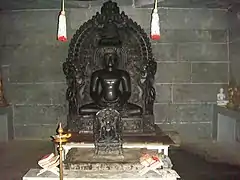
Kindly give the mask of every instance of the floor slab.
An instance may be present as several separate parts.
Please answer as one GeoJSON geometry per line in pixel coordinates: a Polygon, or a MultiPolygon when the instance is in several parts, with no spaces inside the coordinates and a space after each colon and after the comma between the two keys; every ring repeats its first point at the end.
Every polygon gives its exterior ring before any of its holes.
{"type": "MultiPolygon", "coordinates": [[[[131,172],[123,171],[73,171],[65,170],[64,173],[64,180],[144,180],[148,179],[155,180],[176,180],[178,176],[179,177],[177,173],[173,170],[161,170],[159,171],[161,175],[158,174],[154,172],[150,172],[145,175],[141,176],[139,174],[136,170],[136,172],[130,171],[131,172]]],[[[47,172],[39,176],[36,175],[39,171],[39,169],[30,169],[23,178],[23,180],[40,180],[38,179],[45,180],[59,180],[59,177],[50,172],[47,172]]]]}
{"type": "MultiPolygon", "coordinates": [[[[54,151],[54,148],[52,143],[48,141],[12,141],[8,143],[0,143],[0,179],[5,180],[19,180],[32,168],[39,168],[37,162],[41,157],[54,151]]],[[[180,147],[175,148],[170,148],[169,155],[173,163],[173,169],[176,170],[181,177],[181,180],[240,180],[240,168],[237,166],[233,166],[226,163],[212,163],[201,157],[185,150],[180,147]]],[[[215,151],[219,151],[221,149],[214,148],[215,151]]],[[[201,145],[204,146],[204,144],[201,145]]]]}

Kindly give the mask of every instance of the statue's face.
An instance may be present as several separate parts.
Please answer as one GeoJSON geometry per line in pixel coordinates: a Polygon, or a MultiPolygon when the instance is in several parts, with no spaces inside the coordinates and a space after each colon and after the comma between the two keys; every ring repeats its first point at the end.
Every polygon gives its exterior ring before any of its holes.
{"type": "Polygon", "coordinates": [[[109,67],[115,67],[117,63],[117,55],[113,53],[110,53],[106,54],[104,59],[105,63],[106,66],[109,67]]]}
{"type": "Polygon", "coordinates": [[[222,88],[220,88],[220,93],[224,93],[224,89],[222,88]]]}

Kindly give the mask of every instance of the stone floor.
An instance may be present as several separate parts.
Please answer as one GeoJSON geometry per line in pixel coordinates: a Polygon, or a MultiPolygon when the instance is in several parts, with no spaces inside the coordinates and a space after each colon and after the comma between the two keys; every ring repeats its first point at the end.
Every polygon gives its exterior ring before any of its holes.
{"type": "MultiPolygon", "coordinates": [[[[39,158],[53,150],[53,146],[50,142],[42,141],[14,141],[7,144],[1,143],[0,146],[0,179],[5,180],[20,180],[23,175],[31,168],[35,168],[38,167],[36,163],[39,158]]],[[[205,160],[197,155],[184,150],[180,147],[176,147],[170,150],[170,156],[174,164],[174,168],[179,174],[182,177],[181,180],[240,180],[240,167],[229,165],[225,163],[210,163],[205,160]]]]}

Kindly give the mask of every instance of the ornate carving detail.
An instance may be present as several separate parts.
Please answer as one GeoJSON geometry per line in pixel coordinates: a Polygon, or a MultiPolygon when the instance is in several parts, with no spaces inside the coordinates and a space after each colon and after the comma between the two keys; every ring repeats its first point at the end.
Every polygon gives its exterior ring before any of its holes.
{"type": "MultiPolygon", "coordinates": [[[[77,30],[70,43],[69,48],[68,57],[63,65],[63,70],[66,76],[68,86],[66,95],[69,103],[69,112],[70,122],[72,115],[78,115],[78,110],[83,104],[92,103],[89,90],[89,84],[91,73],[102,68],[101,60],[104,53],[109,48],[101,46],[101,37],[108,31],[104,28],[106,24],[110,25],[113,24],[117,27],[118,35],[121,41],[121,48],[118,48],[118,56],[121,61],[119,65],[120,69],[127,70],[131,77],[132,87],[132,94],[129,101],[142,107],[143,111],[143,115],[153,115],[153,105],[155,98],[155,90],[153,86],[154,78],[156,72],[157,64],[153,58],[151,45],[148,36],[140,26],[126,15],[124,12],[120,12],[116,2],[108,1],[103,4],[101,10],[101,14],[97,12],[96,15],[86,22],[77,30]]],[[[107,42],[102,43],[106,44],[107,42]]]]}
{"type": "Polygon", "coordinates": [[[101,110],[96,114],[96,118],[93,124],[93,128],[95,144],[95,155],[98,155],[100,151],[104,153],[107,152],[107,153],[111,152],[118,151],[121,156],[122,154],[122,132],[123,126],[122,121],[120,115],[120,113],[115,110],[110,108],[106,108],[106,109],[101,110]]]}
{"type": "Polygon", "coordinates": [[[123,128],[124,132],[128,132],[128,133],[132,132],[141,133],[143,129],[143,122],[142,124],[143,119],[141,118],[123,118],[123,128]]]}
{"type": "Polygon", "coordinates": [[[8,104],[5,98],[4,93],[2,79],[0,75],[0,107],[4,107],[8,106],[8,104]]]}
{"type": "Polygon", "coordinates": [[[68,121],[67,126],[68,131],[72,132],[83,133],[92,133],[93,131],[93,122],[95,118],[94,116],[80,116],[74,115],[76,116],[68,117],[68,121]]]}
{"type": "MultiPolygon", "coordinates": [[[[72,132],[84,133],[84,132],[88,133],[92,133],[93,131],[93,123],[95,119],[95,117],[91,116],[75,116],[71,118],[68,123],[68,127],[66,128],[72,132]]],[[[143,120],[142,118],[122,118],[123,124],[123,133],[129,133],[133,132],[137,133],[141,133],[144,131],[142,130],[147,128],[148,127],[144,127],[143,120]]],[[[152,123],[152,121],[146,120],[147,123],[144,124],[152,123]]],[[[148,118],[152,119],[153,117],[152,118],[148,117],[148,118]]]]}

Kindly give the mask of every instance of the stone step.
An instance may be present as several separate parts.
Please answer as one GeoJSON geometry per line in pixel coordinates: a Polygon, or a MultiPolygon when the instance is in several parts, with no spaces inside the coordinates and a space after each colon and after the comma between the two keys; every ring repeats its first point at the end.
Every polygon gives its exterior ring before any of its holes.
{"type": "MultiPolygon", "coordinates": [[[[177,178],[180,178],[176,171],[175,171],[171,169],[162,169],[164,170],[159,170],[159,171],[161,175],[158,174],[154,172],[149,172],[141,177],[138,171],[133,172],[121,171],[76,171],[64,170],[64,180],[91,180],[95,179],[100,180],[107,180],[105,179],[114,180],[143,180],[147,179],[156,180],[177,180],[177,178]]],[[[39,173],[40,169],[30,169],[25,175],[22,180],[59,180],[59,177],[51,172],[46,172],[38,176],[36,175],[39,173]]]]}

